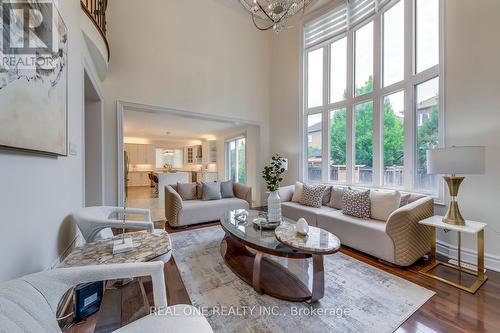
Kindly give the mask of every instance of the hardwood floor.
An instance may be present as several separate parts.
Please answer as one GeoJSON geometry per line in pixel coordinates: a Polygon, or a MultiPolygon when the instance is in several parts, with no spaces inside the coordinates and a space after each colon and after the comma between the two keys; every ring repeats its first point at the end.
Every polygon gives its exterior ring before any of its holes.
{"type": "MultiPolygon", "coordinates": [[[[423,260],[408,268],[402,269],[379,262],[377,259],[347,247],[342,247],[341,252],[361,261],[434,291],[437,293],[405,322],[396,332],[401,333],[468,332],[500,332],[500,272],[487,271],[488,280],[476,294],[471,294],[420,274],[417,271],[427,263],[423,260]]],[[[190,300],[176,264],[174,258],[165,266],[165,273],[168,281],[167,290],[169,305],[180,304],[191,304],[190,300]]],[[[208,224],[179,229],[173,229],[167,226],[166,230],[171,233],[180,232],[217,225],[217,222],[208,224]]],[[[450,270],[439,273],[446,274],[448,278],[465,279],[450,270]]],[[[67,331],[72,333],[91,332],[83,323],[77,330],[67,331]]],[[[95,318],[89,319],[89,325],[95,324],[95,318]]],[[[130,303],[129,299],[122,299],[122,303],[130,303]]],[[[101,329],[95,332],[106,332],[101,329]]],[[[97,323],[102,319],[98,317],[97,323]]],[[[140,297],[135,299],[140,302],[140,297]]],[[[103,318],[104,321],[110,321],[103,318]]]]}

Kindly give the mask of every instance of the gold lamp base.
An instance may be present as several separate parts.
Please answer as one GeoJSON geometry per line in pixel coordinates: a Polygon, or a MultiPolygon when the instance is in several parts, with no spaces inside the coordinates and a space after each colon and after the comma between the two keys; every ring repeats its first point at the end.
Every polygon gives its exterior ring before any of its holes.
{"type": "Polygon", "coordinates": [[[465,177],[458,177],[453,175],[451,176],[445,176],[443,177],[447,184],[449,189],[450,197],[450,204],[447,212],[443,219],[444,223],[455,225],[461,225],[461,226],[465,225],[465,221],[460,212],[458,204],[457,199],[459,188],[465,177]]]}

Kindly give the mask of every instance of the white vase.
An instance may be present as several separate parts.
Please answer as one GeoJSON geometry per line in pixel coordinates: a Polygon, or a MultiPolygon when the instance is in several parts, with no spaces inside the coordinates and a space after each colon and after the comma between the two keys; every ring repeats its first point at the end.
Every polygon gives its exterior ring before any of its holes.
{"type": "Polygon", "coordinates": [[[268,205],[268,221],[271,222],[276,222],[281,221],[281,200],[277,190],[270,193],[270,194],[267,201],[268,205]]]}

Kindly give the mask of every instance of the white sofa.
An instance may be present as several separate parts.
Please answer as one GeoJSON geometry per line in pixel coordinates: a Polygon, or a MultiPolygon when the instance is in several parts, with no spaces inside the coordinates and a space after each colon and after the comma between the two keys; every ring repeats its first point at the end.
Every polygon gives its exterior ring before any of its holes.
{"type": "MultiPolygon", "coordinates": [[[[343,214],[341,210],[334,209],[323,205],[321,208],[308,207],[291,201],[294,191],[294,185],[280,188],[280,195],[282,202],[282,215],[296,221],[303,216],[309,224],[330,231],[338,237],[343,245],[353,248],[398,266],[409,266],[426,254],[430,252],[431,242],[431,228],[418,224],[418,222],[433,215],[433,198],[419,195],[411,195],[407,204],[394,211],[385,222],[372,219],[362,219],[343,214]]],[[[329,201],[329,189],[323,201],[324,204],[329,201]]]]}
{"type": "Polygon", "coordinates": [[[177,227],[208,222],[218,221],[224,214],[227,210],[246,209],[250,209],[252,197],[251,187],[237,183],[233,183],[233,190],[235,197],[231,198],[225,198],[218,200],[210,200],[206,201],[200,200],[183,200],[177,191],[176,185],[169,185],[165,186],[165,216],[170,226],[177,227]]]}

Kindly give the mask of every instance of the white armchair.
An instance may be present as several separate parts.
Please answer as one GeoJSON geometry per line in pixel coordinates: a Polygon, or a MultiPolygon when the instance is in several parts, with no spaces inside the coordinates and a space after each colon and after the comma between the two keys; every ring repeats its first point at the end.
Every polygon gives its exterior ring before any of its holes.
{"type": "Polygon", "coordinates": [[[154,232],[154,225],[151,219],[151,214],[149,209],[131,208],[104,206],[98,206],[83,208],[72,214],[73,218],[86,241],[87,242],[92,242],[113,237],[113,234],[110,228],[123,228],[123,221],[119,216],[124,213],[128,214],[141,215],[145,218],[141,221],[127,219],[126,224],[126,228],[141,229],[146,230],[149,232],[154,232]]]}
{"type": "Polygon", "coordinates": [[[213,332],[208,322],[196,308],[188,305],[178,305],[168,308],[163,270],[163,263],[158,262],[123,264],[92,266],[56,269],[33,274],[11,281],[0,283],[0,332],[19,333],[29,332],[46,333],[61,332],[56,319],[57,306],[64,293],[71,288],[79,284],[103,280],[129,278],[144,276],[151,276],[153,283],[153,288],[155,308],[160,310],[115,331],[117,333],[143,332],[154,333],[179,332],[191,332],[206,333],[213,332]]]}

